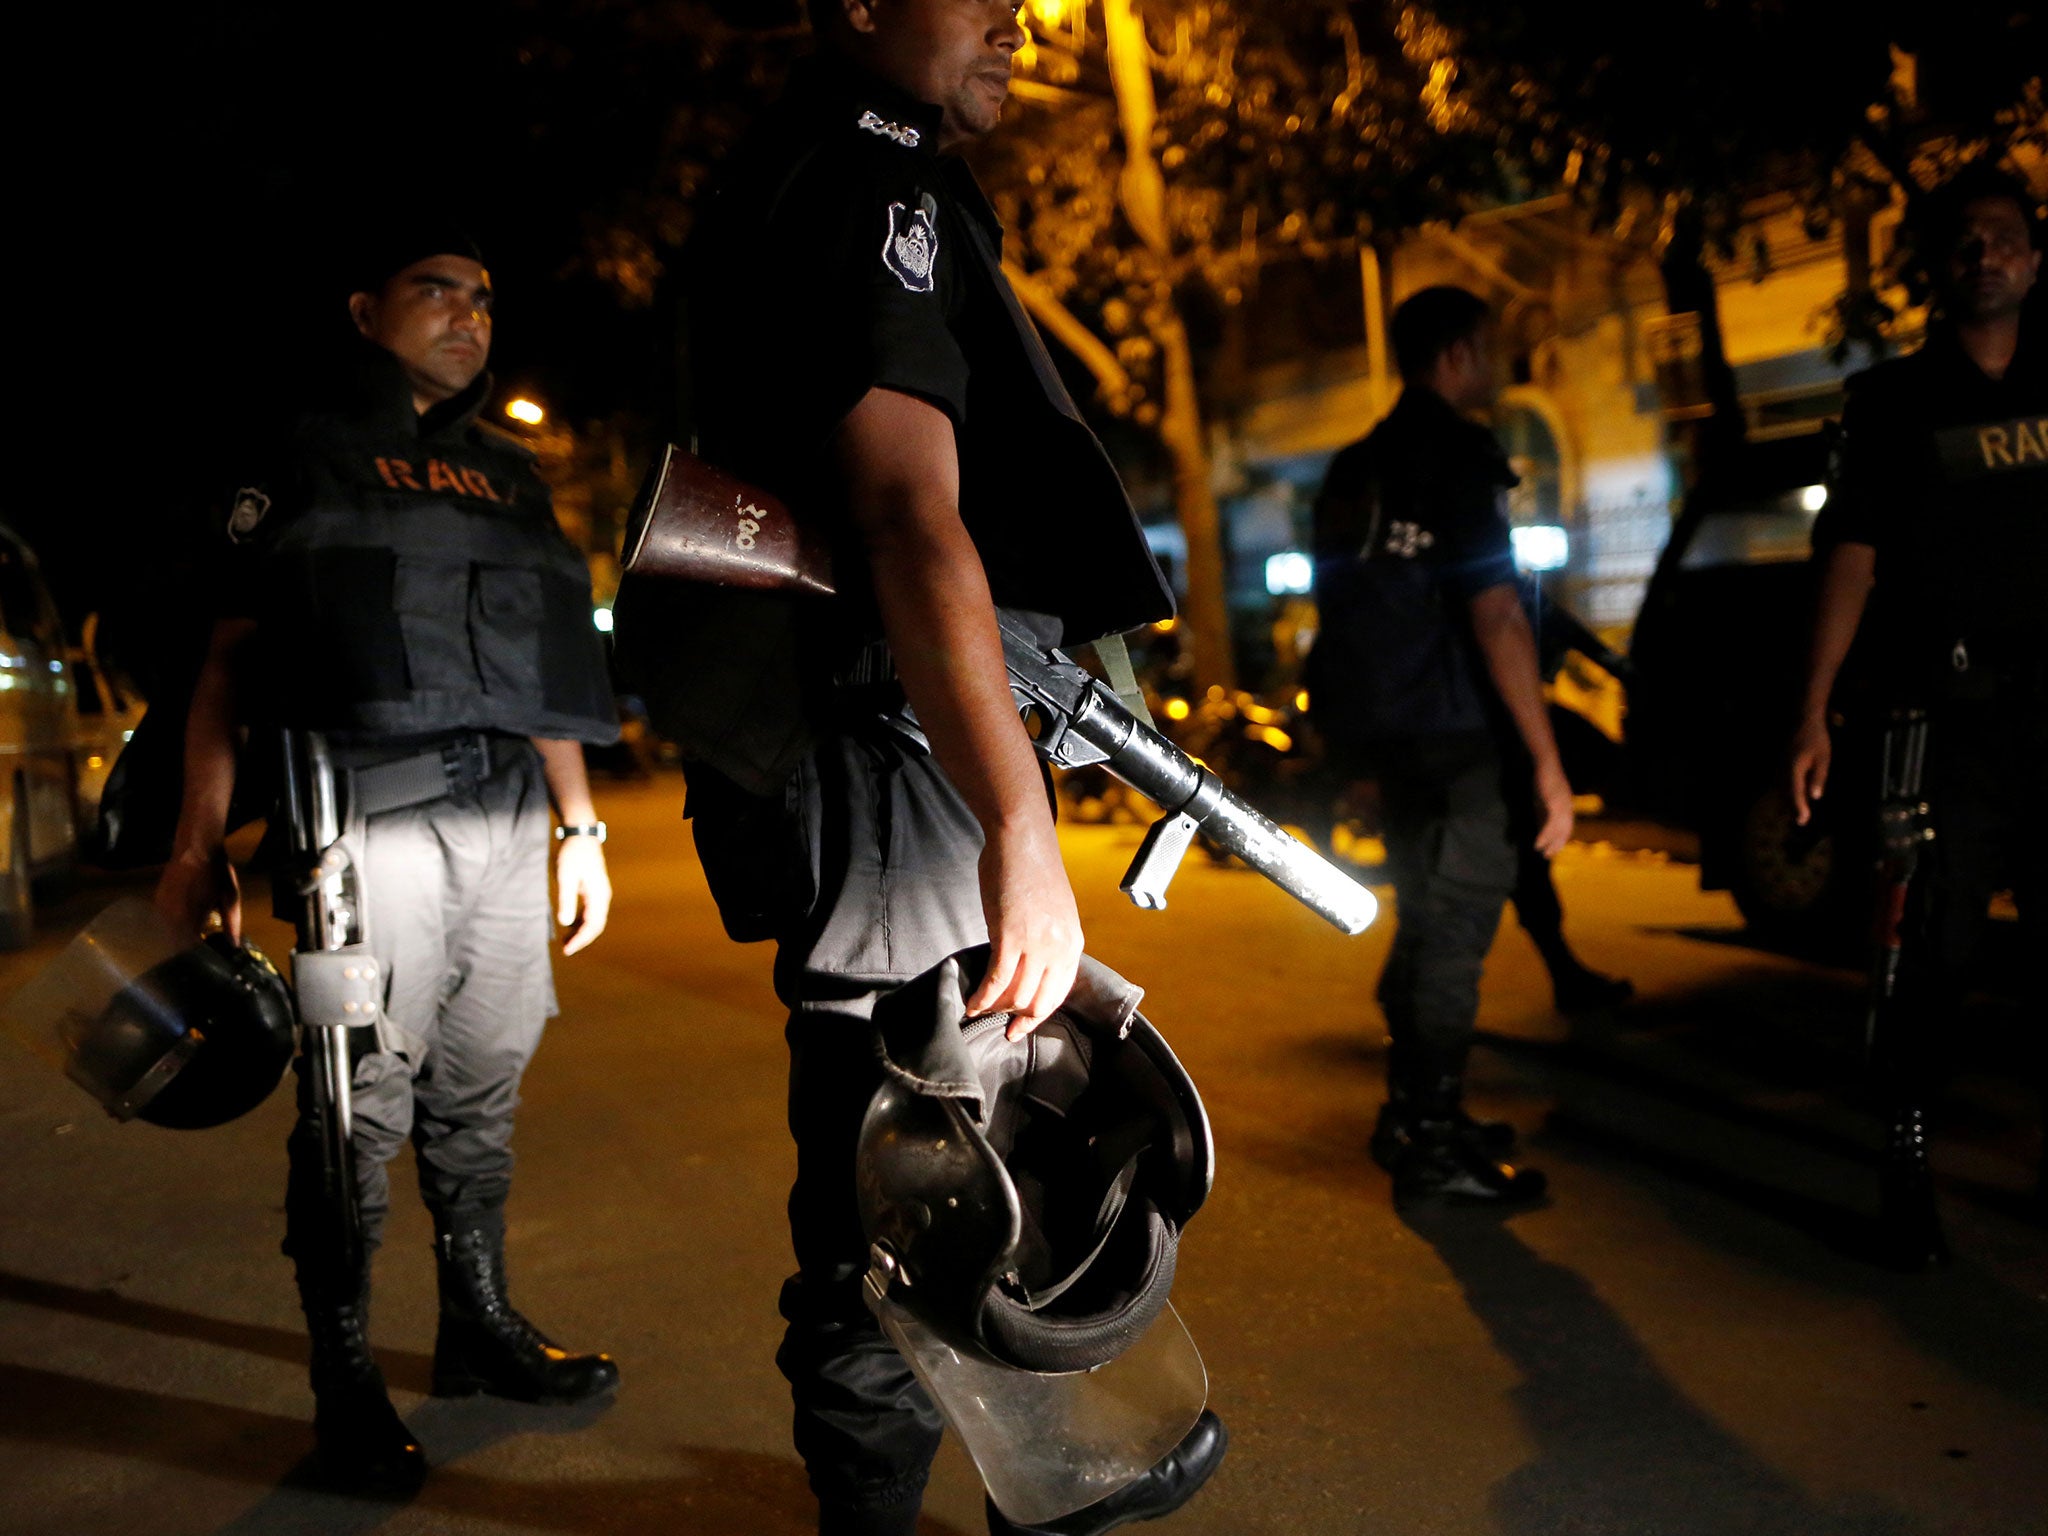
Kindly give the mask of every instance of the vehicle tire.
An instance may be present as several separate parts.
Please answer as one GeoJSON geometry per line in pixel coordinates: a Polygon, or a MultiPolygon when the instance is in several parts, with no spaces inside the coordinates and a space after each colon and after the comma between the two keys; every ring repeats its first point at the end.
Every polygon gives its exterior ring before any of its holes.
{"type": "Polygon", "coordinates": [[[13,812],[10,834],[10,855],[6,869],[0,872],[0,950],[16,950],[26,947],[33,937],[34,917],[28,806],[23,786],[17,781],[12,788],[13,812]]]}
{"type": "Polygon", "coordinates": [[[1856,882],[1843,853],[1841,840],[1820,821],[1803,828],[1796,824],[1785,790],[1774,784],[1759,787],[1748,800],[1735,825],[1735,845],[1729,871],[1730,892],[1750,929],[1775,942],[1807,949],[1832,949],[1843,939],[1856,882]]]}

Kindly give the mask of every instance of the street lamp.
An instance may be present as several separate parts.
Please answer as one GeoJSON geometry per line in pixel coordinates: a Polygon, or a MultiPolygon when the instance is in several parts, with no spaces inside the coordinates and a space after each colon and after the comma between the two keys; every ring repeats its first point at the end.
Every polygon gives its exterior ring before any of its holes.
{"type": "Polygon", "coordinates": [[[545,411],[539,403],[527,397],[521,396],[508,401],[504,408],[505,414],[513,420],[528,426],[538,426],[545,420],[545,411]]]}

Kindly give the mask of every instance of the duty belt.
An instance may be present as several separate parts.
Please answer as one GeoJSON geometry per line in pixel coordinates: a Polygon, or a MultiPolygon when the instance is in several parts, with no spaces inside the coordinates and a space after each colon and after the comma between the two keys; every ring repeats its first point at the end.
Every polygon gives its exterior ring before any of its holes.
{"type": "Polygon", "coordinates": [[[463,790],[474,790],[509,760],[502,746],[497,746],[488,732],[467,732],[398,757],[357,763],[350,761],[374,756],[369,748],[344,749],[336,751],[337,765],[344,770],[349,815],[366,817],[435,800],[463,790]]]}

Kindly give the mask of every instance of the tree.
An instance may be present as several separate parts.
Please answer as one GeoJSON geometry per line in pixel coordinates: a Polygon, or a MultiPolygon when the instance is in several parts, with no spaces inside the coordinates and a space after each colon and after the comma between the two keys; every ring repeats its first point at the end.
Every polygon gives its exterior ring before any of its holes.
{"type": "Polygon", "coordinates": [[[1156,435],[1171,464],[1176,508],[1188,542],[1188,621],[1200,676],[1227,684],[1233,673],[1222,542],[1188,311],[1189,304],[1237,305],[1263,263],[1286,256],[1346,253],[1413,223],[1453,215],[1508,190],[1507,177],[1475,117],[1436,90],[1426,55],[1376,8],[1307,0],[1031,0],[1034,40],[1020,60],[1017,119],[976,158],[1010,235],[1005,264],[1024,304],[1095,377],[1100,404],[1156,435]]]}
{"type": "MultiPolygon", "coordinates": [[[[1584,198],[1597,224],[1626,237],[1648,229],[1671,311],[1700,316],[1701,362],[1712,410],[1695,445],[1699,467],[1708,467],[1744,437],[1735,381],[1721,344],[1709,252],[1732,257],[1760,193],[1792,191],[1814,229],[1866,219],[1897,187],[1913,197],[1963,162],[2042,134],[2038,26],[2007,4],[1961,0],[1934,13],[1904,0],[1676,0],[1650,7],[1628,0],[1586,0],[1567,8],[1475,0],[1429,0],[1432,65],[1449,95],[1495,126],[1502,146],[1535,178],[1552,178],[1584,198]],[[1930,63],[1946,90],[1937,106],[1915,95],[1914,51],[1930,63]]],[[[1890,316],[1875,302],[1861,247],[1851,240],[1851,289],[1838,306],[1838,327],[1845,338],[1872,339],[1890,316]]]]}

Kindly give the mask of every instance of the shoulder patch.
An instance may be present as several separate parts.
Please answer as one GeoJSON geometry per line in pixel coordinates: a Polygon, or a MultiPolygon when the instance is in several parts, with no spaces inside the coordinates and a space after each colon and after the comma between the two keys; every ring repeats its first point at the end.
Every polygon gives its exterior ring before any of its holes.
{"type": "Polygon", "coordinates": [[[927,193],[920,200],[918,208],[910,208],[900,202],[891,203],[887,211],[888,227],[881,253],[883,265],[912,293],[930,293],[934,290],[938,242],[935,218],[937,202],[927,193]]]}
{"type": "Polygon", "coordinates": [[[271,498],[261,490],[253,487],[244,487],[237,493],[226,528],[227,536],[231,542],[240,543],[253,535],[271,507],[271,498]]]}
{"type": "Polygon", "coordinates": [[[920,131],[916,128],[887,121],[870,109],[863,111],[856,125],[866,131],[892,140],[908,148],[916,148],[921,140],[920,131]]]}

